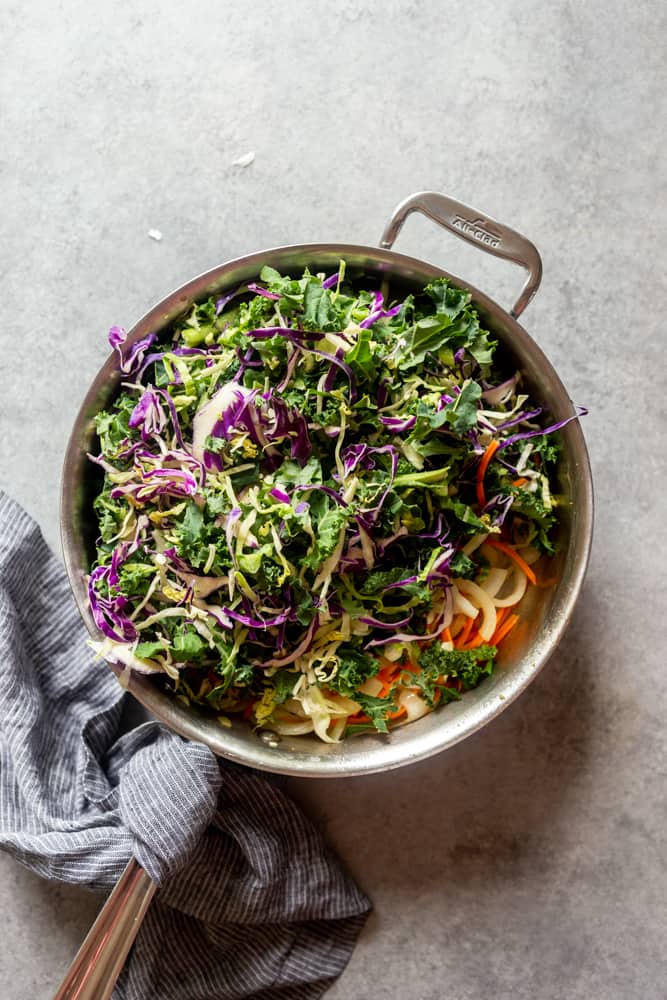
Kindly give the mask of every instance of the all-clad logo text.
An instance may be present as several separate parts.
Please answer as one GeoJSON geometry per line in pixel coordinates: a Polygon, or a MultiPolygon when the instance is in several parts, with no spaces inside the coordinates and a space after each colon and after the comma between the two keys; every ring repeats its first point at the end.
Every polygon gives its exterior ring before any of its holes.
{"type": "Polygon", "coordinates": [[[493,248],[500,246],[501,242],[501,236],[490,228],[487,222],[482,218],[478,218],[472,221],[458,215],[452,220],[452,224],[455,228],[481,242],[493,248]]]}

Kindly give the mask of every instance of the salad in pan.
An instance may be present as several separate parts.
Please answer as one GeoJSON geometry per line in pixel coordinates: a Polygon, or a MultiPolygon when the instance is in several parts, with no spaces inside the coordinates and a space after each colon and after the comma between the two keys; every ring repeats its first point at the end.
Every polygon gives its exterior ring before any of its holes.
{"type": "Polygon", "coordinates": [[[238,714],[253,726],[286,735],[312,734],[332,742],[362,731],[386,732],[461,697],[494,670],[498,647],[521,621],[515,609],[529,586],[540,585],[534,563],[554,552],[558,504],[552,492],[559,428],[524,393],[520,376],[495,362],[495,340],[481,326],[468,292],[439,277],[418,293],[390,299],[386,290],[347,279],[343,260],[337,273],[285,276],[266,266],[257,281],[199,303],[169,330],[129,345],[119,327],[109,331],[123,377],[121,393],[96,419],[101,452],[91,457],[105,477],[94,504],[100,532],[88,586],[91,611],[104,639],[94,645],[101,655],[131,670],[158,675],[176,697],[209,707],[225,726],[238,714]]]}

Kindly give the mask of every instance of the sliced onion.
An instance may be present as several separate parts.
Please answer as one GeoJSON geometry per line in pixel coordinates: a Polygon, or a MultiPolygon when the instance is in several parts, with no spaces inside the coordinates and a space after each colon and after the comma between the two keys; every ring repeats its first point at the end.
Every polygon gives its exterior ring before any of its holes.
{"type": "Polygon", "coordinates": [[[454,613],[459,613],[471,618],[475,618],[478,613],[478,607],[469,602],[460,592],[457,585],[452,586],[453,602],[453,609],[454,613]]]}
{"type": "Polygon", "coordinates": [[[332,694],[325,699],[328,708],[332,716],[343,716],[354,715],[361,711],[361,705],[357,702],[345,696],[338,694],[332,694]]]}
{"type": "Polygon", "coordinates": [[[511,607],[520,601],[524,595],[527,587],[527,578],[523,572],[518,566],[513,566],[510,572],[514,577],[514,585],[510,593],[500,597],[495,597],[492,599],[495,607],[511,607]]]}
{"type": "Polygon", "coordinates": [[[500,568],[492,568],[488,573],[481,586],[484,591],[492,598],[498,593],[508,576],[509,570],[500,568]]]}
{"type": "Polygon", "coordinates": [[[331,724],[329,731],[330,737],[336,742],[340,742],[344,734],[347,723],[347,717],[342,717],[334,720],[331,724]]]}
{"type": "Polygon", "coordinates": [[[496,629],[496,609],[493,600],[485,590],[473,581],[461,579],[456,581],[456,585],[458,589],[471,598],[473,603],[477,604],[482,613],[482,621],[478,628],[479,634],[485,642],[489,641],[496,629]]]}
{"type": "Polygon", "coordinates": [[[372,677],[367,679],[359,689],[360,692],[374,697],[378,696],[384,685],[377,677],[372,677]]]}
{"type": "Polygon", "coordinates": [[[291,736],[304,735],[313,732],[314,728],[312,720],[308,719],[306,720],[290,722],[284,721],[279,721],[269,724],[265,724],[265,728],[269,728],[273,731],[280,735],[291,736]]]}
{"type": "Polygon", "coordinates": [[[392,662],[396,662],[401,659],[405,651],[405,649],[402,643],[394,641],[393,643],[385,646],[382,652],[384,658],[392,662]]]}
{"type": "Polygon", "coordinates": [[[405,708],[407,713],[406,722],[411,722],[422,717],[432,711],[421,696],[412,691],[404,690],[400,694],[397,700],[400,708],[405,708]]]}

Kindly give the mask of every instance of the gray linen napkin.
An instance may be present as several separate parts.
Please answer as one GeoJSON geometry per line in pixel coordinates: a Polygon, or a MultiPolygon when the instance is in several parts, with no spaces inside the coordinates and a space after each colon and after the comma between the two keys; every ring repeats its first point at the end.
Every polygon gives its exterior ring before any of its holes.
{"type": "Polygon", "coordinates": [[[114,993],[114,1000],[232,1000],[316,1000],[344,969],[371,905],[327,849],[315,828],[274,784],[250,771],[223,764],[204,746],[186,741],[153,721],[122,733],[121,714],[127,697],[109,670],[94,661],[61,564],[50,552],[33,520],[0,490],[0,846],[42,877],[110,889],[133,855],[160,885],[114,993]]]}

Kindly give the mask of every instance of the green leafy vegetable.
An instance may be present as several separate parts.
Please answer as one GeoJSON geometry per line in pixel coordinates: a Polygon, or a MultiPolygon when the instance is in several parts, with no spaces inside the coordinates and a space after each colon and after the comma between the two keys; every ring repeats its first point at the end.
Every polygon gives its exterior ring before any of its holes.
{"type": "Polygon", "coordinates": [[[483,675],[492,673],[494,659],[497,653],[496,647],[487,645],[481,645],[474,649],[468,650],[450,650],[439,644],[433,644],[422,651],[419,655],[418,662],[424,674],[432,679],[442,676],[460,680],[467,689],[473,688],[478,685],[483,675]]]}
{"type": "Polygon", "coordinates": [[[457,434],[463,434],[477,425],[478,405],[481,395],[481,386],[476,382],[468,380],[463,385],[460,392],[451,404],[445,407],[443,411],[446,420],[457,434]]]}
{"type": "Polygon", "coordinates": [[[371,677],[377,673],[378,667],[376,658],[361,651],[352,649],[340,658],[336,676],[329,682],[332,688],[342,694],[359,700],[357,693],[359,688],[371,677]]]}

